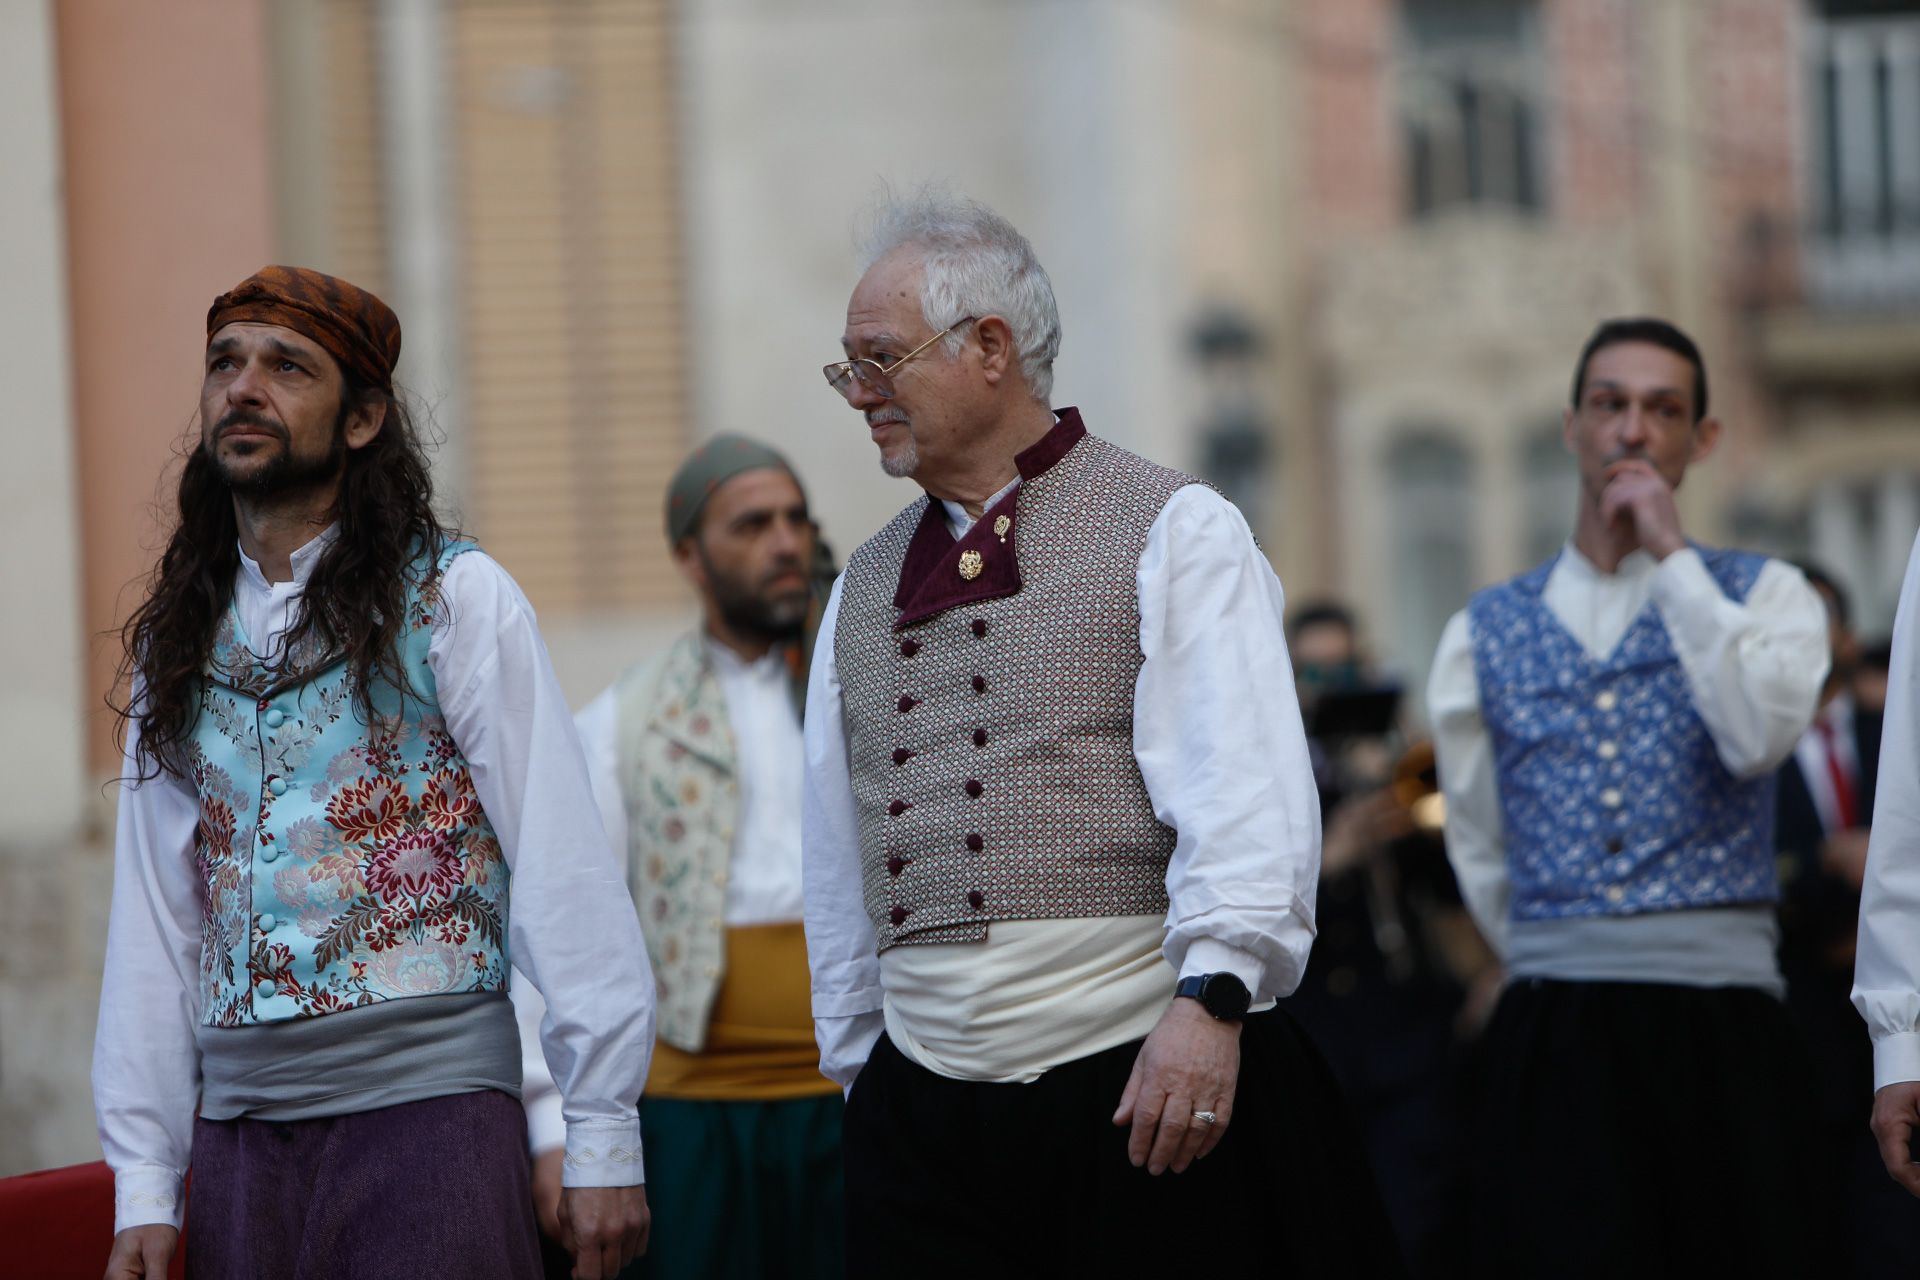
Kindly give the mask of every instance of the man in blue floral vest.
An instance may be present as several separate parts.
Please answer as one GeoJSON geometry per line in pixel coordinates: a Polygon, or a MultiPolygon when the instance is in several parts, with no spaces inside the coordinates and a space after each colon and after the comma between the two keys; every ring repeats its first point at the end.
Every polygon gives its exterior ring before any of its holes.
{"type": "Polygon", "coordinates": [[[1506,966],[1509,981],[1486,1034],[1473,1226],[1476,1277],[1814,1275],[1806,1061],[1787,1017],[1775,951],[1774,774],[1810,721],[1828,664],[1825,609],[1797,569],[1760,555],[1702,547],[1684,537],[1674,491],[1719,440],[1700,351],[1684,333],[1661,319],[1621,319],[1600,325],[1579,357],[1562,435],[1580,476],[1573,538],[1545,565],[1479,593],[1444,631],[1428,693],[1446,807],[1446,841],[1467,905],[1506,966]]]}
{"type": "Polygon", "coordinates": [[[635,1105],[651,1042],[651,977],[616,859],[595,811],[582,752],[527,601],[501,567],[436,519],[425,455],[391,380],[401,337],[395,314],[366,290],[310,270],[269,266],[215,301],[208,315],[199,440],[182,469],[178,526],[126,631],[126,761],[93,1081],[101,1139],[116,1176],[116,1231],[108,1277],[162,1277],[178,1241],[189,1162],[193,1177],[188,1274],[197,1277],[443,1276],[517,1278],[540,1274],[519,1095],[518,1034],[505,988],[511,962],[547,996],[546,1052],[565,1100],[568,1166],[561,1212],[581,1277],[611,1276],[644,1247],[648,1224],[635,1105]]]}
{"type": "MultiPolygon", "coordinates": [[[[640,1110],[653,1164],[675,1172],[657,1185],[650,1207],[660,1224],[629,1276],[677,1280],[836,1279],[845,1274],[839,1087],[821,1074],[811,1012],[806,944],[801,922],[802,651],[817,620],[818,542],[805,494],[785,457],[756,441],[727,433],[704,442],[678,469],[666,493],[665,529],[676,563],[700,599],[700,622],[624,673],[576,717],[605,826],[627,853],[627,876],[656,978],[658,1039],[640,1110]]],[[[526,1092],[539,1218],[550,1229],[564,1167],[558,1097],[536,1053],[526,1054],[526,1092]]],[[[523,1030],[537,1026],[538,999],[515,982],[523,1030]]]]}

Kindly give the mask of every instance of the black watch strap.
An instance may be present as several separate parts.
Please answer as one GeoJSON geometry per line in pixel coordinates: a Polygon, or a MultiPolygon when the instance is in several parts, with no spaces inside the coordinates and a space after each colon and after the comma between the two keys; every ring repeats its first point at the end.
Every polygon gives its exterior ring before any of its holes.
{"type": "Polygon", "coordinates": [[[1226,971],[1185,977],[1176,982],[1175,997],[1189,997],[1198,1000],[1208,1013],[1217,1020],[1236,1021],[1244,1017],[1251,1002],[1250,992],[1238,976],[1226,971]]]}

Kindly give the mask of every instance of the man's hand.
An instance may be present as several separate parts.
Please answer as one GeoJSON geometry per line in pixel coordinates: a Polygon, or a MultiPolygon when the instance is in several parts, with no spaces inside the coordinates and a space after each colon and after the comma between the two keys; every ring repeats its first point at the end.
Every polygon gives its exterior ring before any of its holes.
{"type": "Polygon", "coordinates": [[[613,1280],[627,1263],[646,1252],[650,1222],[644,1186],[593,1188],[565,1188],[560,1197],[558,1213],[559,1240],[574,1257],[573,1280],[613,1280]]]}
{"type": "Polygon", "coordinates": [[[1911,1194],[1920,1198],[1920,1165],[1913,1162],[1909,1144],[1916,1124],[1920,1122],[1920,1081],[1907,1081],[1890,1084],[1878,1090],[1875,1096],[1870,1122],[1888,1175],[1911,1194]]]}
{"type": "Polygon", "coordinates": [[[1150,1174],[1185,1171],[1194,1160],[1206,1156],[1219,1143],[1230,1123],[1238,1076],[1240,1023],[1215,1020],[1196,999],[1175,998],[1142,1045],[1112,1122],[1118,1127],[1132,1127],[1127,1152],[1134,1167],[1146,1166],[1150,1174]],[[1212,1126],[1192,1118],[1195,1111],[1213,1111],[1219,1118],[1212,1126]]]}
{"type": "Polygon", "coordinates": [[[1608,469],[1600,500],[1600,513],[1605,524],[1630,522],[1639,545],[1659,561],[1684,548],[1685,544],[1672,488],[1651,463],[1639,458],[1629,458],[1612,464],[1608,469]]]}
{"type": "Polygon", "coordinates": [[[1855,828],[1834,833],[1823,842],[1820,852],[1820,864],[1823,871],[1843,881],[1856,891],[1862,889],[1871,833],[1865,828],[1855,828]]]}
{"type": "Polygon", "coordinates": [[[562,1195],[562,1178],[565,1152],[563,1147],[556,1147],[535,1155],[532,1165],[532,1193],[537,1222],[543,1235],[558,1242],[563,1240],[559,1214],[562,1195]]]}
{"type": "Polygon", "coordinates": [[[148,1224],[128,1228],[115,1235],[103,1280],[164,1280],[179,1238],[178,1229],[162,1224],[148,1224]]]}

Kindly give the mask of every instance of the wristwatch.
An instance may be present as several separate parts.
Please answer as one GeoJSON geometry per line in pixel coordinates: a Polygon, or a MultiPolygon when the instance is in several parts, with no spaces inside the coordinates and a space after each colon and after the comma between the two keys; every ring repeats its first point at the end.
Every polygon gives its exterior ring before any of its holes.
{"type": "Polygon", "coordinates": [[[1239,977],[1228,971],[1183,977],[1176,985],[1175,996],[1195,998],[1215,1020],[1236,1021],[1244,1017],[1252,999],[1247,987],[1239,977]]]}

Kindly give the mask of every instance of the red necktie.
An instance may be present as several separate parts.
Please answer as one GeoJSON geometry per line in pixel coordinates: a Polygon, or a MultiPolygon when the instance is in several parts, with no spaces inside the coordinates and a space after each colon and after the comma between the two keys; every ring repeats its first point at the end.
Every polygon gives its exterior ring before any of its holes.
{"type": "Polygon", "coordinates": [[[1833,729],[1825,720],[1817,721],[1815,726],[1822,740],[1835,799],[1840,830],[1852,829],[1857,823],[1856,802],[1854,788],[1837,750],[1833,729]]]}

